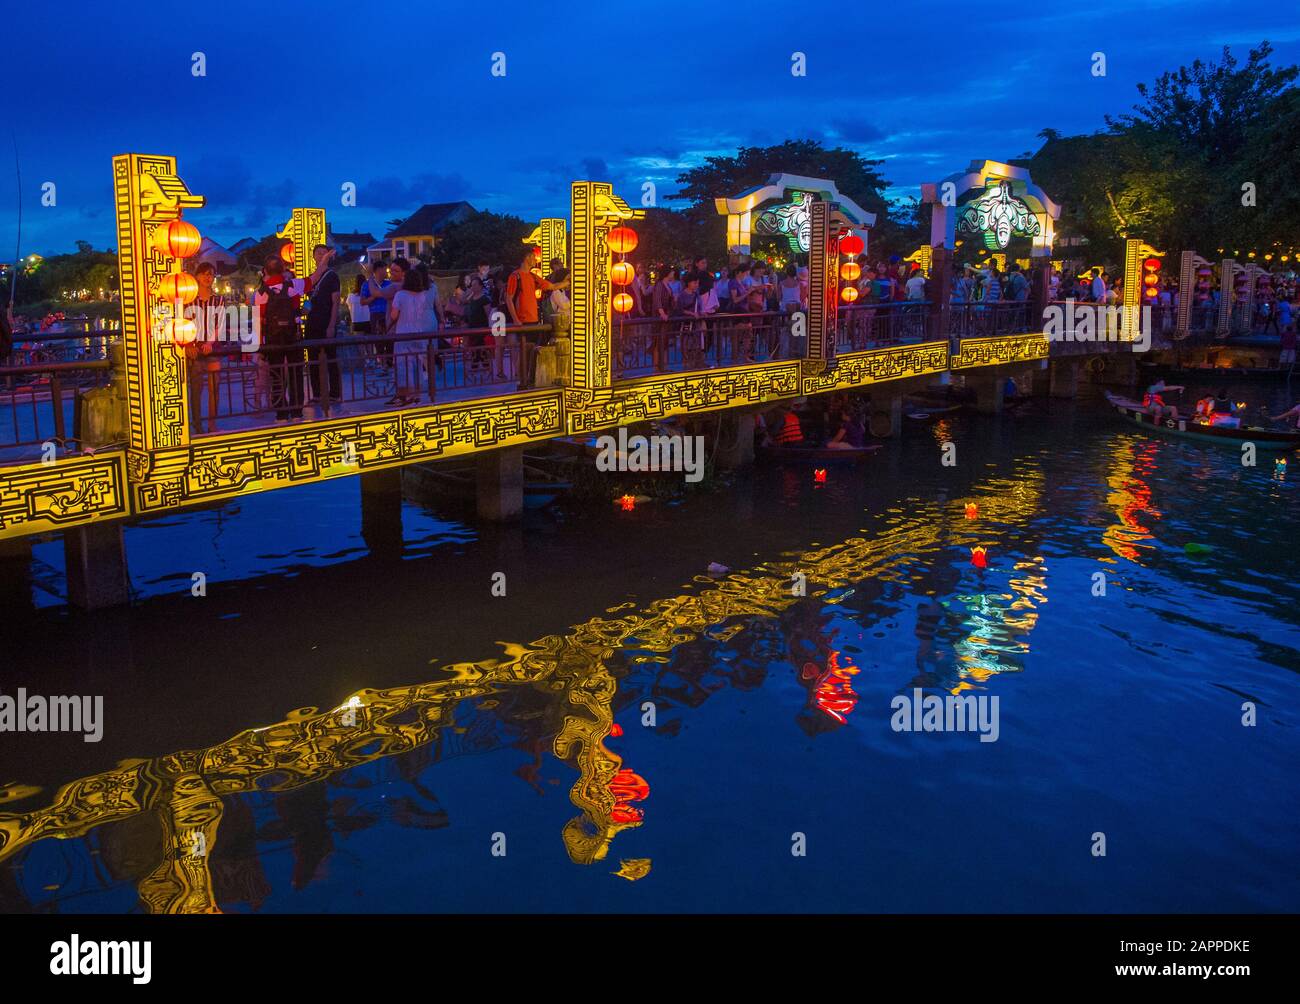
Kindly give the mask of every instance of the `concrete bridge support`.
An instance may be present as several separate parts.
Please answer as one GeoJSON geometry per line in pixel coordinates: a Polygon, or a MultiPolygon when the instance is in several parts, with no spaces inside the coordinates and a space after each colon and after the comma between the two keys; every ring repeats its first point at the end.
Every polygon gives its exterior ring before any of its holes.
{"type": "Polygon", "coordinates": [[[1049,395],[1054,398],[1073,398],[1077,395],[1080,370],[1082,365],[1079,359],[1052,359],[1049,368],[1050,375],[1049,384],[1049,395]]]}
{"type": "Polygon", "coordinates": [[[873,393],[871,399],[870,433],[879,438],[899,438],[902,433],[903,405],[903,395],[900,390],[892,393],[873,393]]]}
{"type": "Polygon", "coordinates": [[[715,460],[715,465],[718,470],[735,470],[752,465],[754,458],[754,440],[757,418],[756,412],[746,411],[733,414],[722,413],[717,420],[721,423],[715,460]]]}
{"type": "Polygon", "coordinates": [[[523,460],[524,452],[522,447],[509,447],[484,453],[477,458],[477,512],[479,517],[486,520],[502,522],[519,518],[523,509],[524,481],[523,460]]]}
{"type": "Polygon", "coordinates": [[[983,414],[997,415],[1002,411],[1006,378],[1000,367],[991,367],[986,370],[968,377],[968,384],[975,390],[977,410],[983,414]]]}
{"type": "Polygon", "coordinates": [[[403,539],[401,515],[402,497],[402,473],[400,467],[382,470],[363,473],[359,475],[361,500],[361,531],[363,539],[373,555],[401,554],[403,539]]]}
{"type": "Polygon", "coordinates": [[[107,524],[90,524],[63,532],[68,598],[71,605],[84,610],[95,610],[128,603],[130,599],[130,588],[122,524],[116,522],[107,524]]]}

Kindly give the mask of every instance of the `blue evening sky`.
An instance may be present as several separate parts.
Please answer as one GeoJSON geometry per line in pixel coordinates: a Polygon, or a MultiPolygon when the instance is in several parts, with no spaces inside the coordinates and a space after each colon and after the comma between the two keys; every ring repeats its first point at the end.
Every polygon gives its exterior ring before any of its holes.
{"type": "MultiPolygon", "coordinates": [[[[270,232],[294,205],[325,206],[334,229],[384,232],[386,219],[407,215],[422,203],[457,199],[530,218],[567,212],[568,182],[579,177],[612,181],[631,202],[650,179],[664,196],[679,172],[708,156],[792,138],[815,138],[881,159],[895,195],[906,195],[978,158],[1007,159],[1037,148],[1041,128],[1088,133],[1134,103],[1136,83],[1231,44],[1241,57],[1261,38],[1274,42],[1277,62],[1300,62],[1300,26],[1281,4],[1226,7],[1220,2],[1009,4],[858,5],[847,3],[648,4],[635,2],[495,4],[381,3],[252,4],[220,2],[14,5],[8,13],[0,74],[23,171],[24,252],[59,253],[79,239],[114,247],[110,157],[123,151],[177,155],[182,176],[209,204],[190,218],[222,244],[270,232]],[[341,208],[341,185],[350,180],[358,187],[358,206],[341,208]],[[807,77],[791,76],[791,53],[807,54],[807,77]],[[1107,54],[1107,77],[1091,76],[1091,53],[1107,54]],[[41,184],[57,184],[57,206],[40,206],[41,184]],[[194,51],[206,53],[207,77],[190,74],[194,51]],[[489,74],[494,51],[506,54],[506,77],[489,74]]],[[[10,136],[0,136],[0,261],[10,260],[15,240],[16,194],[10,136]]]]}

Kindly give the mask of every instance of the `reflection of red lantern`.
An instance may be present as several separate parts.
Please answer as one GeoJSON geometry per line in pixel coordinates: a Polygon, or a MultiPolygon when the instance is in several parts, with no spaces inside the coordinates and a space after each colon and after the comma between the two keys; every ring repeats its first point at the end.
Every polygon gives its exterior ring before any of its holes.
{"type": "Polygon", "coordinates": [[[616,285],[621,286],[629,285],[633,281],[634,275],[634,268],[629,262],[618,262],[612,266],[611,273],[611,282],[616,285]]]}
{"type": "Polygon", "coordinates": [[[618,293],[613,299],[613,309],[619,313],[626,313],[632,309],[634,305],[634,299],[629,293],[618,293]]]}
{"type": "Polygon", "coordinates": [[[287,265],[293,266],[295,259],[296,249],[293,242],[287,242],[281,248],[279,254],[282,261],[287,265]]]}
{"type": "Polygon", "coordinates": [[[977,518],[978,514],[978,506],[974,502],[965,504],[965,517],[972,520],[977,518]]]}
{"type": "Polygon", "coordinates": [[[975,568],[983,569],[987,567],[987,553],[985,548],[981,546],[977,546],[971,549],[971,563],[975,568]]]}
{"type": "Polygon", "coordinates": [[[181,272],[164,276],[159,282],[158,291],[158,298],[165,301],[179,301],[186,305],[194,301],[197,296],[198,288],[196,279],[188,273],[181,272]]]}
{"type": "Polygon", "coordinates": [[[861,267],[855,262],[846,262],[840,266],[840,275],[841,279],[850,282],[858,280],[861,274],[861,267]]]}
{"type": "Polygon", "coordinates": [[[162,253],[174,258],[187,258],[192,256],[198,251],[201,244],[201,238],[197,229],[191,224],[183,220],[175,219],[157,228],[153,236],[154,247],[162,253]]]}
{"type": "Polygon", "coordinates": [[[853,286],[845,286],[841,291],[841,298],[847,303],[852,303],[858,298],[859,292],[857,288],[853,286]]]}
{"type": "Polygon", "coordinates": [[[636,248],[639,240],[637,234],[630,227],[620,226],[610,230],[608,237],[608,243],[611,250],[616,253],[623,254],[629,253],[636,248]]]}
{"type": "Polygon", "coordinates": [[[865,245],[863,239],[859,236],[855,234],[850,234],[840,239],[839,248],[841,253],[849,255],[856,255],[863,252],[865,245]]]}

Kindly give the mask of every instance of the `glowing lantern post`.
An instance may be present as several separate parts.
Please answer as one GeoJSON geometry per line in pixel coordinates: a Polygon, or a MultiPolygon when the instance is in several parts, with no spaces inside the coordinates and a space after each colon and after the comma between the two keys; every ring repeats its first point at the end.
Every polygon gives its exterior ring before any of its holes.
{"type": "Polygon", "coordinates": [[[1142,281],[1143,287],[1142,291],[1143,303],[1149,305],[1154,304],[1158,298],[1159,275],[1161,264],[1159,258],[1149,257],[1142,262],[1142,281]]]}
{"type": "Polygon", "coordinates": [[[153,241],[155,249],[161,253],[172,258],[183,259],[190,257],[197,253],[201,244],[201,237],[196,227],[186,221],[178,218],[158,227],[154,232],[153,241]]]}

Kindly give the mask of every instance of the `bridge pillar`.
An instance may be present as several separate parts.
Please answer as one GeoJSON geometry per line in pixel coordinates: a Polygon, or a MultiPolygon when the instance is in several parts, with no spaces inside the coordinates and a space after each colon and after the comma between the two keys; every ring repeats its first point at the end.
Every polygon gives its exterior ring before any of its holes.
{"type": "Polygon", "coordinates": [[[870,431],[872,435],[881,438],[898,438],[902,432],[903,406],[903,396],[901,392],[873,394],[871,401],[872,411],[870,419],[870,431]]]}
{"type": "Polygon", "coordinates": [[[33,610],[31,574],[32,548],[32,538],[0,539],[0,608],[11,614],[26,614],[33,610]]]}
{"type": "Polygon", "coordinates": [[[85,610],[94,610],[129,603],[130,589],[122,527],[120,523],[100,524],[93,523],[63,532],[68,597],[70,604],[85,610]]]}
{"type": "Polygon", "coordinates": [[[975,389],[977,410],[983,414],[997,415],[1001,413],[1003,405],[1003,390],[1005,382],[1005,376],[998,367],[991,367],[986,370],[970,377],[969,384],[975,389]]]}
{"type": "Polygon", "coordinates": [[[756,425],[756,413],[749,411],[724,412],[718,417],[721,424],[719,441],[715,456],[716,467],[720,470],[735,470],[752,465],[754,458],[754,436],[756,425]]]}
{"type": "Polygon", "coordinates": [[[931,267],[931,299],[929,307],[929,339],[934,340],[947,340],[950,332],[951,300],[953,280],[953,251],[936,245],[932,250],[931,267]]]}
{"type": "Polygon", "coordinates": [[[511,447],[487,452],[477,457],[477,511],[480,518],[492,521],[508,521],[518,518],[522,514],[524,481],[523,462],[524,451],[522,447],[511,447]]]}
{"type": "Polygon", "coordinates": [[[361,534],[371,553],[377,555],[400,555],[403,544],[401,513],[402,497],[402,473],[400,467],[366,472],[359,475],[361,498],[361,534]]]}
{"type": "Polygon", "coordinates": [[[1077,359],[1062,359],[1051,360],[1049,368],[1049,396],[1056,398],[1073,398],[1077,395],[1080,364],[1077,359]]]}

